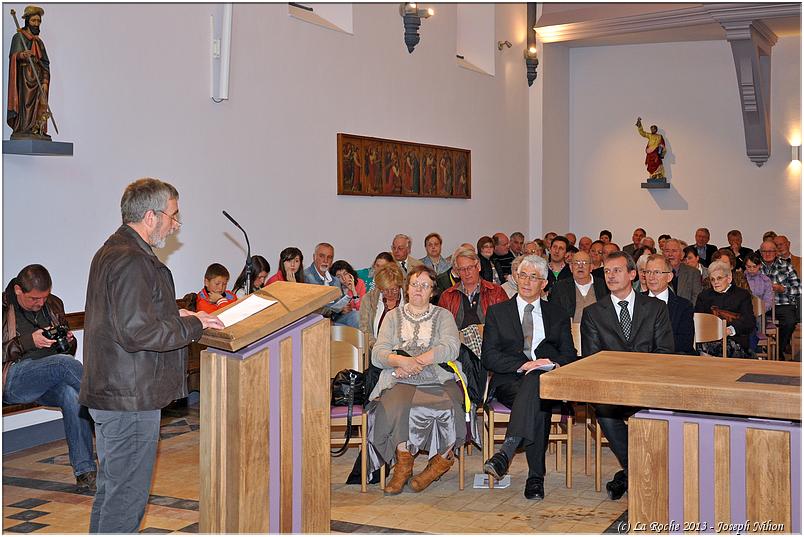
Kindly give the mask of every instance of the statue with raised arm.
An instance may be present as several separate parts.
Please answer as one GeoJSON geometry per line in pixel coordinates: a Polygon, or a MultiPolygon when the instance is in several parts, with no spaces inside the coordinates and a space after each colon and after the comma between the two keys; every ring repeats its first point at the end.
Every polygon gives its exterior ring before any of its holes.
{"type": "Polygon", "coordinates": [[[664,139],[662,135],[658,134],[658,129],[656,125],[650,126],[650,133],[646,132],[642,127],[641,117],[638,117],[636,124],[639,134],[648,140],[645,150],[646,154],[645,163],[651,179],[665,179],[663,163],[662,162],[666,152],[666,148],[664,139]]]}
{"type": "Polygon", "coordinates": [[[11,139],[31,139],[50,140],[47,130],[47,121],[52,118],[48,103],[50,76],[50,63],[44,44],[39,36],[44,10],[38,6],[30,5],[25,8],[22,18],[25,24],[21,29],[17,22],[15,10],[10,10],[18,30],[12,38],[9,56],[9,74],[7,108],[7,123],[12,129],[11,139]]]}

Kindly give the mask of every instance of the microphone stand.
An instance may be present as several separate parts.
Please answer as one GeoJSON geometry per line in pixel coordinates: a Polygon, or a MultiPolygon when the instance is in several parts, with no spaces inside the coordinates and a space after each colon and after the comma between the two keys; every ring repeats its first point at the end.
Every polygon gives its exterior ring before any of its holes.
{"type": "Polygon", "coordinates": [[[247,245],[247,256],[245,264],[245,291],[247,295],[251,293],[251,278],[253,266],[252,259],[250,252],[250,245],[247,233],[224,209],[221,213],[244,233],[245,238],[247,245]]]}

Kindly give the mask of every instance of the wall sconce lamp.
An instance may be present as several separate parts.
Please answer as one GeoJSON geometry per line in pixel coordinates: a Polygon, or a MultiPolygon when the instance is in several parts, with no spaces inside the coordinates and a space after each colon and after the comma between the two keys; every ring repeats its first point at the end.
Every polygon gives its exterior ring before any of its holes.
{"type": "Polygon", "coordinates": [[[539,64],[537,53],[537,47],[535,29],[537,10],[536,3],[527,3],[527,47],[524,52],[526,66],[528,86],[531,87],[537,76],[537,68],[539,64]]]}
{"type": "Polygon", "coordinates": [[[801,162],[801,145],[793,145],[792,147],[791,145],[792,151],[792,161],[796,161],[801,162]]]}
{"type": "Polygon", "coordinates": [[[510,41],[506,40],[504,41],[498,41],[497,45],[499,51],[502,51],[504,47],[510,48],[512,47],[512,43],[510,41]]]}
{"type": "Polygon", "coordinates": [[[418,8],[416,3],[405,3],[400,5],[400,15],[402,16],[405,31],[404,34],[404,39],[409,53],[412,53],[415,47],[420,41],[419,30],[422,18],[428,18],[434,14],[433,8],[418,8]]]}

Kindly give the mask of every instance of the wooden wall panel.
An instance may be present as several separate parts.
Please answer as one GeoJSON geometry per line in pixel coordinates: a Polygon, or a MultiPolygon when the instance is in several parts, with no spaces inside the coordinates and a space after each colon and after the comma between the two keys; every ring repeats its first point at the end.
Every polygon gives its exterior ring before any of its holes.
{"type": "MultiPolygon", "coordinates": [[[[777,526],[765,528],[765,532],[792,533],[791,516],[790,433],[783,431],[763,430],[748,428],[746,432],[746,473],[747,519],[756,522],[771,522],[777,526]]],[[[800,453],[793,456],[800,457],[800,453]]]]}
{"type": "Polygon", "coordinates": [[[669,521],[668,498],[669,491],[668,468],[668,423],[662,420],[640,419],[632,417],[628,422],[629,436],[629,520],[632,529],[642,523],[649,524],[653,522],[666,525],[669,521]]]}
{"type": "Polygon", "coordinates": [[[697,423],[685,423],[683,429],[684,437],[683,441],[684,451],[684,522],[696,523],[700,522],[699,505],[699,428],[697,423]]]}
{"type": "Polygon", "coordinates": [[[329,446],[330,400],[331,396],[329,372],[330,346],[330,323],[328,319],[323,320],[302,331],[302,349],[303,359],[302,370],[303,394],[302,398],[303,456],[304,465],[302,471],[302,533],[330,533],[330,459],[329,446]]]}
{"type": "MultiPolygon", "coordinates": [[[[714,478],[714,502],[715,520],[716,528],[719,523],[727,524],[731,524],[730,509],[730,427],[723,425],[716,425],[714,429],[714,455],[715,459],[714,478]]],[[[709,449],[706,445],[701,449],[709,449]]]]}
{"type": "Polygon", "coordinates": [[[280,396],[281,402],[280,425],[280,454],[281,458],[280,469],[280,488],[281,492],[280,515],[280,533],[292,533],[293,454],[293,426],[292,421],[293,413],[292,394],[293,358],[292,353],[293,341],[290,337],[280,342],[280,396]]]}

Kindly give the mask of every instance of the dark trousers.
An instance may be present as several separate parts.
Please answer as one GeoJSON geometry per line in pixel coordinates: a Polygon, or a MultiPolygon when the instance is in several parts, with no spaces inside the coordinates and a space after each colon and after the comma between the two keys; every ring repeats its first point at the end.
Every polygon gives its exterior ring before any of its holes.
{"type": "Polygon", "coordinates": [[[96,445],[99,461],[97,477],[97,489],[91,513],[89,533],[138,533],[149,497],[153,469],[156,458],[161,410],[131,412],[90,409],[90,414],[95,421],[96,445]]]}
{"type": "Polygon", "coordinates": [[[782,356],[784,351],[790,343],[797,323],[799,322],[799,318],[796,306],[790,304],[788,305],[779,305],[775,306],[776,318],[779,324],[779,355],[782,356]]]}
{"type": "Polygon", "coordinates": [[[609,446],[626,474],[628,470],[628,430],[625,420],[640,410],[637,408],[614,405],[600,404],[594,405],[597,421],[609,443],[609,446]]]}
{"type": "Polygon", "coordinates": [[[541,401],[539,393],[539,379],[542,372],[534,372],[521,376],[512,382],[495,387],[494,397],[501,403],[512,410],[507,430],[507,437],[523,437],[523,446],[525,450],[529,468],[528,477],[534,477],[543,478],[546,472],[545,455],[549,437],[550,424],[552,412],[552,401],[541,401]]]}

